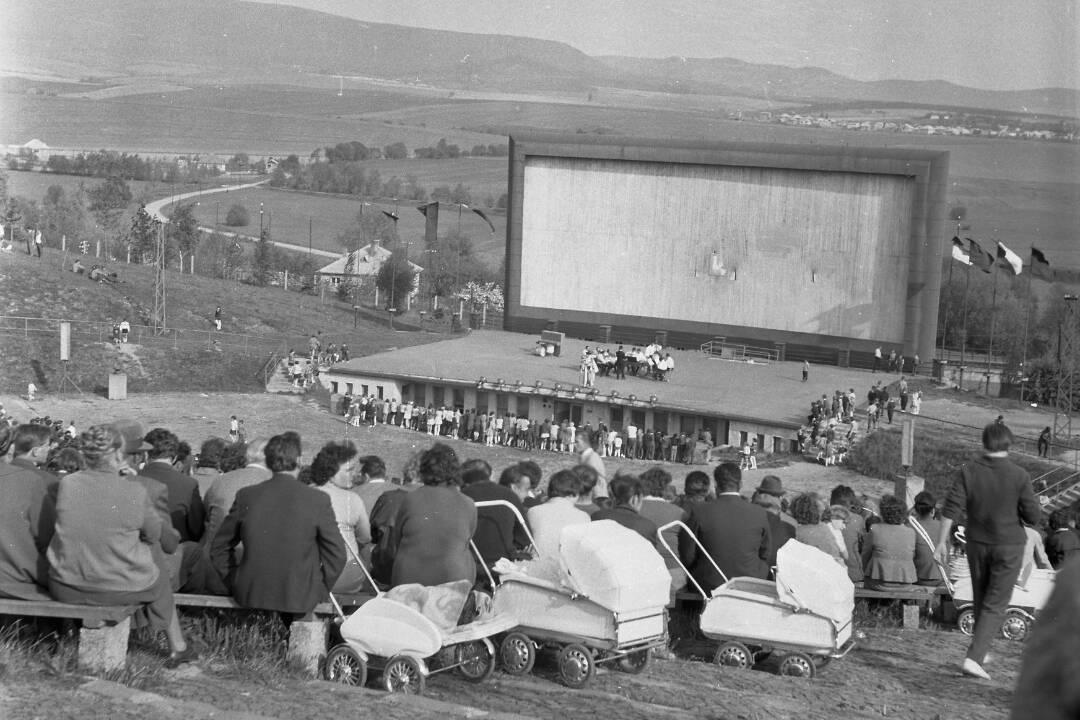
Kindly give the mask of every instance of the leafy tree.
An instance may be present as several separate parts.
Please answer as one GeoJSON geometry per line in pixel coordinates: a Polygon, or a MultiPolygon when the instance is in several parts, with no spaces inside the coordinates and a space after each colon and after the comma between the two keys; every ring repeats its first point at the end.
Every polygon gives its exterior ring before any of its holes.
{"type": "Polygon", "coordinates": [[[124,211],[132,201],[133,197],[132,192],[127,182],[120,177],[113,175],[88,191],[89,208],[101,228],[106,240],[106,254],[112,256],[111,247],[113,238],[119,234],[119,226],[120,218],[124,211]]]}
{"type": "Polygon", "coordinates": [[[2,169],[0,169],[0,212],[6,210],[8,199],[8,180],[7,173],[2,169]]]}
{"type": "Polygon", "coordinates": [[[405,144],[399,141],[384,147],[383,154],[386,159],[406,159],[408,156],[408,150],[405,144]]]}
{"type": "Polygon", "coordinates": [[[234,171],[241,171],[247,169],[250,163],[250,159],[247,153],[240,152],[236,154],[226,162],[226,170],[231,172],[234,171]]]}
{"type": "Polygon", "coordinates": [[[252,261],[253,280],[256,285],[264,286],[269,283],[274,271],[275,249],[270,239],[269,231],[264,229],[256,245],[252,261]]]}
{"type": "Polygon", "coordinates": [[[170,218],[167,237],[171,248],[175,251],[179,258],[181,271],[183,269],[185,258],[189,257],[196,251],[200,238],[200,233],[192,204],[180,204],[174,210],[170,218]]]}
{"type": "Polygon", "coordinates": [[[450,201],[456,203],[461,203],[468,204],[472,202],[471,194],[467,186],[459,182],[453,189],[450,194],[450,201]]]}
{"type": "Polygon", "coordinates": [[[145,205],[141,205],[133,216],[128,236],[128,245],[134,255],[139,261],[144,263],[155,256],[160,222],[146,211],[145,205]]]}
{"type": "Polygon", "coordinates": [[[250,222],[250,216],[246,207],[240,204],[234,204],[228,210],[225,217],[225,225],[232,227],[246,227],[250,222]]]}
{"type": "Polygon", "coordinates": [[[404,253],[400,250],[396,250],[380,267],[376,277],[376,286],[388,299],[386,307],[400,309],[404,307],[405,299],[412,292],[415,276],[415,272],[406,259],[404,253]]]}
{"type": "Polygon", "coordinates": [[[62,237],[67,237],[72,244],[89,234],[90,220],[86,201],[85,192],[81,186],[73,194],[66,193],[61,185],[50,185],[42,202],[41,222],[40,227],[48,243],[56,247],[60,246],[62,237]]]}

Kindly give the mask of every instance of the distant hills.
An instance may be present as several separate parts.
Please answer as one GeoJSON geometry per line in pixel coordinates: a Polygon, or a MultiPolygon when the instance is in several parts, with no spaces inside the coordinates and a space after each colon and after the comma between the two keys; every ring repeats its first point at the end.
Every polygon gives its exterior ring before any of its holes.
{"type": "Polygon", "coordinates": [[[451,32],[366,22],[294,7],[229,0],[98,0],[71,4],[70,0],[4,0],[6,72],[121,82],[131,78],[162,78],[183,84],[274,82],[307,85],[335,74],[446,88],[522,93],[584,93],[599,87],[714,95],[731,95],[805,104],[860,103],[979,108],[1008,112],[1074,117],[1080,113],[1080,91],[1056,88],[1017,91],[986,91],[939,81],[856,81],[822,69],[747,63],[733,59],[591,57],[564,43],[509,36],[451,32]]]}

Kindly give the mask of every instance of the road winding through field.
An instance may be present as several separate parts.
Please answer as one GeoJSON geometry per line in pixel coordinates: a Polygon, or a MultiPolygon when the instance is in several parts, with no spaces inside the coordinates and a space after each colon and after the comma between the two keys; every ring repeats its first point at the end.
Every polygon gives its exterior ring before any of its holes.
{"type": "MultiPolygon", "coordinates": [[[[163,212],[164,207],[191,198],[252,188],[265,184],[268,180],[260,181],[246,184],[224,186],[174,195],[149,203],[145,206],[148,213],[155,219],[163,223],[169,222],[169,218],[163,212]]],[[[341,258],[341,253],[315,249],[295,244],[277,241],[270,241],[273,245],[287,250],[298,251],[333,259],[341,258]]],[[[200,225],[199,230],[205,233],[212,233],[217,232],[226,237],[255,242],[259,238],[237,232],[221,231],[200,225]]]]}

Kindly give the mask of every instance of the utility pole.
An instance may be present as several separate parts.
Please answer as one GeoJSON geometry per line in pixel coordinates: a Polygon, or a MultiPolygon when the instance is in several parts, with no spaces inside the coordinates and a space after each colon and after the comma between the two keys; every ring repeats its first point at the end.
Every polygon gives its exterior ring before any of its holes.
{"type": "Polygon", "coordinates": [[[165,231],[163,223],[157,222],[157,240],[154,287],[153,331],[156,336],[165,333],[166,319],[165,263],[166,254],[165,231]]]}
{"type": "Polygon", "coordinates": [[[1058,371],[1056,399],[1056,408],[1054,420],[1054,440],[1058,442],[1072,442],[1072,420],[1073,402],[1077,384],[1077,360],[1076,355],[1080,350],[1080,338],[1078,338],[1076,305],[1078,299],[1077,295],[1066,294],[1064,298],[1063,314],[1059,326],[1058,371]]]}

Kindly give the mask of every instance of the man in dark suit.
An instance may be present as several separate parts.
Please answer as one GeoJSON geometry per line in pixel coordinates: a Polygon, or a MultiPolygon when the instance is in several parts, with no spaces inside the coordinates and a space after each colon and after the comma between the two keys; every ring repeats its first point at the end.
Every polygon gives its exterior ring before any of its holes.
{"type": "Polygon", "coordinates": [[[267,467],[274,475],[267,481],[239,490],[232,508],[212,541],[211,556],[214,567],[225,580],[237,602],[246,607],[281,612],[287,618],[307,615],[327,595],[345,566],[346,549],[331,506],[329,495],[300,483],[297,478],[301,446],[300,437],[293,431],[270,438],[264,452],[267,467]],[[244,547],[242,560],[238,561],[235,549],[242,542],[244,547]]]}
{"type": "Polygon", "coordinates": [[[165,428],[155,428],[145,435],[145,443],[147,447],[148,462],[138,475],[158,481],[168,489],[168,508],[173,527],[180,535],[181,542],[197,542],[202,538],[205,522],[205,508],[195,479],[176,470],[173,463],[177,455],[179,440],[175,434],[165,428]]]}
{"type": "MultiPolygon", "coordinates": [[[[753,505],[739,495],[741,484],[741,471],[735,463],[723,463],[713,471],[718,494],[714,500],[689,505],[686,523],[727,578],[745,576],[766,579],[769,570],[768,563],[771,547],[771,536],[767,514],[763,508],[753,505]]],[[[693,538],[684,532],[680,534],[679,547],[680,556],[692,575],[708,593],[725,581],[698,548],[693,538]]]]}
{"type": "MultiPolygon", "coordinates": [[[[504,507],[477,508],[477,526],[473,539],[484,562],[489,568],[501,558],[517,559],[529,544],[528,536],[513,512],[504,507]]],[[[527,473],[518,464],[503,470],[498,484],[490,479],[491,469],[489,464],[482,460],[468,460],[463,465],[462,478],[463,482],[462,493],[474,501],[504,500],[514,506],[523,518],[526,512],[523,503],[531,488],[531,482],[527,473]]],[[[482,569],[478,569],[481,578],[485,577],[482,569]]]]}

